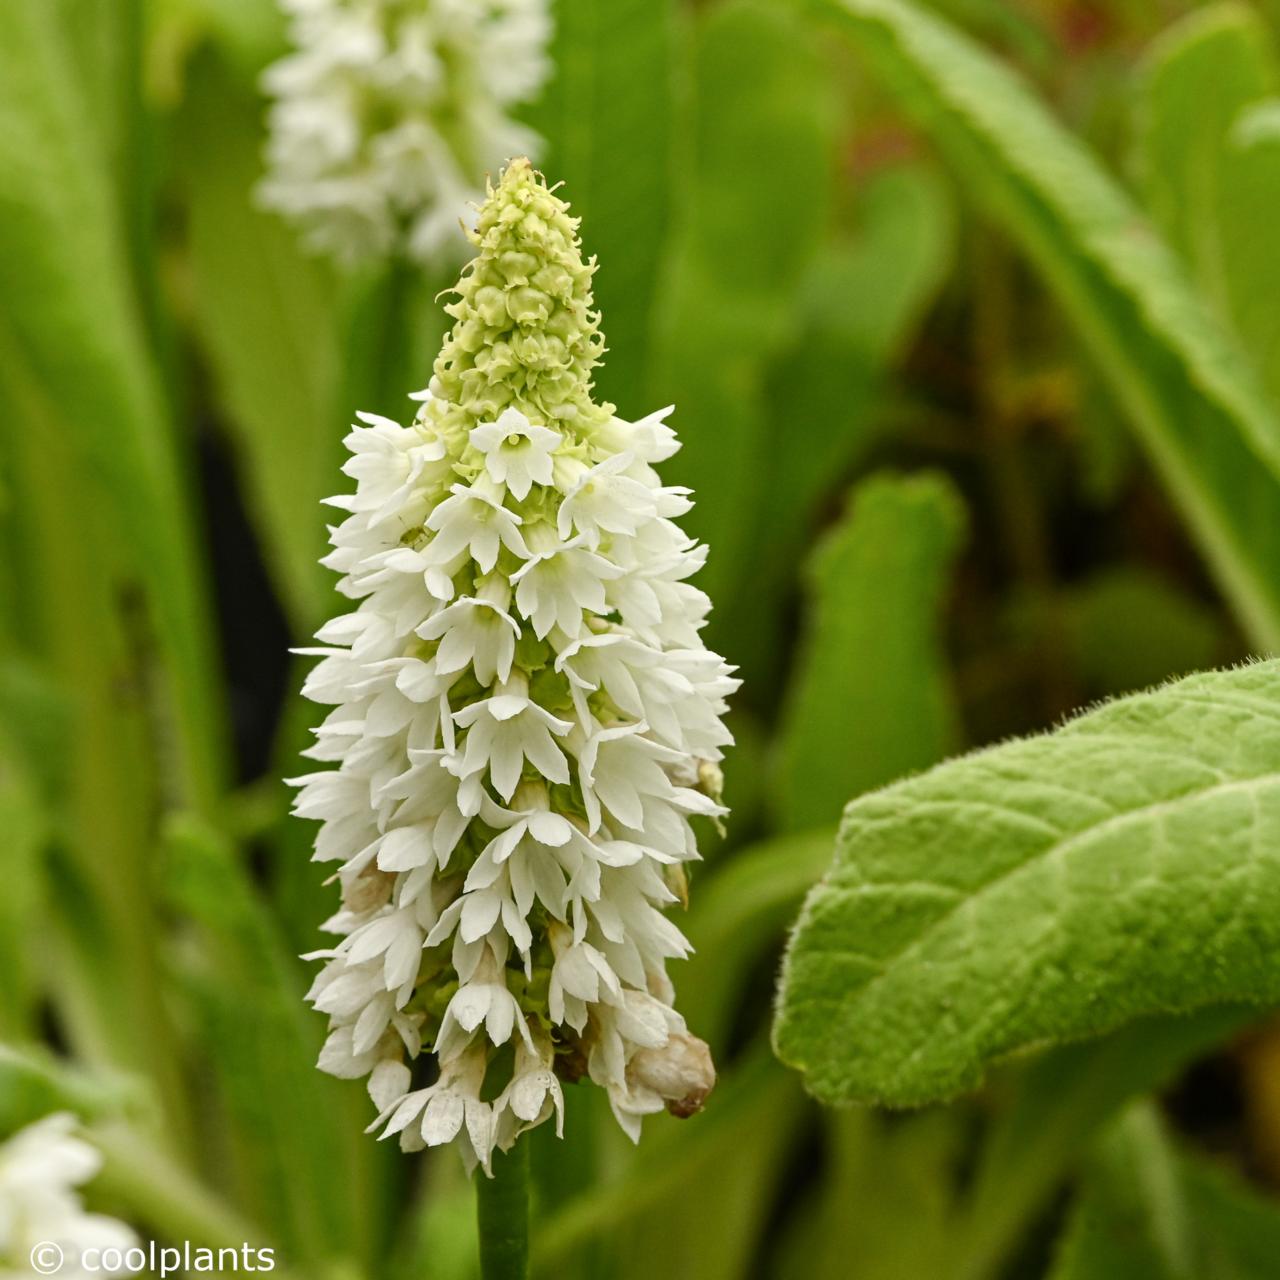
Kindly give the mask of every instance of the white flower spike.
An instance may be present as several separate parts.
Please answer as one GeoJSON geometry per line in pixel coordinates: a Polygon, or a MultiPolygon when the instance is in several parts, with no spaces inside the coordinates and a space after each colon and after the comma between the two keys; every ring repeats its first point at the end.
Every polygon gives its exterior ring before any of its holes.
{"type": "Polygon", "coordinates": [[[106,1275],[124,1274],[101,1267],[83,1269],[79,1261],[86,1251],[99,1251],[90,1258],[124,1253],[139,1244],[135,1233],[123,1223],[103,1215],[86,1212],[77,1189],[97,1175],[103,1162],[98,1150],[76,1134],[77,1121],[71,1114],[57,1113],[32,1124],[0,1145],[0,1276],[25,1276],[35,1274],[33,1267],[56,1268],[59,1275],[72,1280],[88,1280],[89,1274],[106,1275]]]}
{"type": "Polygon", "coordinates": [[[709,603],[687,580],[704,556],[671,520],[690,507],[685,491],[663,488],[651,466],[676,450],[663,412],[633,425],[591,399],[591,373],[604,348],[572,217],[525,160],[512,162],[478,214],[477,252],[447,309],[455,322],[411,428],[371,418],[349,438],[356,494],[332,502],[347,513],[328,559],[357,608],[321,629],[322,657],[304,692],[334,707],[308,754],[339,767],[302,778],[295,813],[322,821],[315,857],[339,863],[343,907],[327,926],[340,937],[309,997],[331,1020],[321,1067],[344,1078],[368,1076],[381,1130],[408,1150],[451,1142],[484,1167],[525,1130],[553,1118],[563,1128],[566,1083],[586,1077],[605,1089],[621,1126],[637,1139],[642,1116],[665,1108],[682,1117],[699,1109],[715,1078],[709,1054],[677,1014],[665,964],[689,946],[662,910],[677,900],[683,863],[698,857],[691,817],[716,819],[726,700],[739,682],[698,637],[709,603]]]}
{"type": "Polygon", "coordinates": [[[419,263],[460,258],[465,245],[459,226],[481,195],[479,178],[511,153],[534,151],[540,139],[509,117],[510,108],[535,98],[550,71],[546,51],[552,25],[546,0],[279,0],[289,18],[293,51],[267,69],[262,86],[274,100],[268,116],[267,174],[259,189],[260,201],[300,226],[310,246],[352,264],[401,252],[419,263]]]}

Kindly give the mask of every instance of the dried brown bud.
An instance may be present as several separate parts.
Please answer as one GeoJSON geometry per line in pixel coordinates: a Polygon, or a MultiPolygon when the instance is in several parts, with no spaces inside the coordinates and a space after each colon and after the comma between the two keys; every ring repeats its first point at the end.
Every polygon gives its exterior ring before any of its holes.
{"type": "Polygon", "coordinates": [[[627,1067],[627,1077],[633,1084],[648,1088],[667,1100],[667,1111],[679,1118],[686,1118],[700,1111],[717,1078],[708,1045],[700,1039],[686,1033],[676,1033],[660,1048],[642,1050],[634,1055],[627,1067]]]}

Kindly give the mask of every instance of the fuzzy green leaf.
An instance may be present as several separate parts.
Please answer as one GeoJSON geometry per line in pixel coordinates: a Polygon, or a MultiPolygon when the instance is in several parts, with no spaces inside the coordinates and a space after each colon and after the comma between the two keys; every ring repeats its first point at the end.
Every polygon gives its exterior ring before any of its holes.
{"type": "Polygon", "coordinates": [[[1274,396],[1280,395],[1280,311],[1274,304],[1280,285],[1280,241],[1275,232],[1280,213],[1280,99],[1269,98],[1253,104],[1236,119],[1227,140],[1221,171],[1222,270],[1236,328],[1248,345],[1256,365],[1274,396]]]}
{"type": "Polygon", "coordinates": [[[1280,283],[1280,251],[1274,231],[1280,208],[1280,106],[1275,98],[1280,72],[1268,30],[1253,9],[1230,0],[1190,14],[1155,41],[1146,58],[1138,106],[1138,149],[1146,201],[1160,226],[1194,269],[1202,288],[1240,335],[1273,395],[1280,391],[1280,320],[1273,302],[1280,283]]]}
{"type": "Polygon", "coordinates": [[[965,183],[1024,249],[1073,321],[1183,513],[1221,587],[1257,645],[1280,650],[1280,423],[1244,355],[1186,279],[1182,266],[1096,159],[1050,115],[1019,78],[947,23],[906,0],[812,0],[850,34],[964,177],[965,183]]]}
{"type": "Polygon", "coordinates": [[[1171,244],[1193,268],[1206,293],[1230,310],[1222,264],[1221,188],[1228,132],[1241,109],[1271,92],[1276,75],[1263,24],[1255,12],[1241,4],[1230,2],[1201,8],[1167,30],[1150,48],[1143,68],[1138,113],[1138,142],[1144,196],[1151,214],[1171,244]]]}
{"type": "Polygon", "coordinates": [[[806,1072],[811,1090],[823,1100],[914,1105],[951,1096],[977,1082],[989,1061],[1023,1048],[1095,1035],[1143,1015],[1232,1001],[1265,1002],[1280,999],[1280,972],[1273,961],[1280,932],[1280,662],[1196,676],[1104,706],[1040,737],[1015,741],[949,763],[851,803],[845,813],[832,870],[806,901],[784,969],[774,1043],[782,1059],[806,1072]]]}

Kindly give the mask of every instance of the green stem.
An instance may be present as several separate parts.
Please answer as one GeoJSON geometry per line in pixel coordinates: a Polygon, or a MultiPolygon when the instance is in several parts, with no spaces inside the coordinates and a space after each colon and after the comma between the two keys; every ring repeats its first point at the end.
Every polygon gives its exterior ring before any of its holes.
{"type": "Polygon", "coordinates": [[[526,1280],[528,1270],[529,1186],[528,1142],[517,1142],[510,1152],[495,1152],[492,1163],[492,1178],[479,1173],[476,1178],[481,1272],[483,1280],[526,1280]]]}

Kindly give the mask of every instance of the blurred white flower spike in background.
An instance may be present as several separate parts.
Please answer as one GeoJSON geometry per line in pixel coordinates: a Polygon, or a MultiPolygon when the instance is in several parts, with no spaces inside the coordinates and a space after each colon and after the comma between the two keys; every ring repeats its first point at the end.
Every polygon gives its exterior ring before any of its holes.
{"type": "Polygon", "coordinates": [[[0,1145],[0,1277],[56,1273],[71,1280],[83,1280],[91,1275],[115,1275],[124,1273],[98,1264],[103,1254],[124,1253],[138,1245],[138,1238],[128,1226],[108,1216],[86,1212],[78,1189],[98,1175],[103,1162],[99,1151],[76,1133],[77,1119],[68,1113],[56,1113],[26,1127],[0,1145]],[[89,1265],[86,1269],[79,1262],[87,1252],[89,1265]]]}
{"type": "Polygon", "coordinates": [[[540,139],[511,116],[513,109],[536,98],[550,71],[546,50],[552,27],[546,0],[279,0],[288,15],[293,51],[267,69],[262,84],[273,100],[268,115],[267,172],[257,191],[261,202],[298,225],[308,246],[351,265],[401,254],[420,264],[461,261],[467,245],[459,223],[473,217],[484,177],[511,154],[536,153],[540,139]]]}
{"type": "Polygon", "coordinates": [[[345,514],[325,563],[343,575],[339,589],[358,605],[323,628],[306,695],[334,707],[308,754],[338,767],[300,778],[296,813],[322,821],[315,858],[338,863],[343,907],[327,926],[340,937],[309,997],[332,1023],[320,1066],[341,1077],[367,1077],[381,1131],[409,1150],[458,1140],[467,1159],[485,1165],[524,1130],[564,1114],[564,1084],[586,1077],[607,1091],[616,1119],[636,1139],[644,1114],[697,1112],[716,1078],[708,1051],[677,1014],[665,963],[689,948],[663,910],[684,896],[683,864],[698,856],[691,818],[720,819],[718,760],[731,738],[721,719],[738,681],[699,638],[710,601],[686,580],[702,566],[705,552],[673,523],[692,506],[686,490],[664,486],[653,468],[679,448],[664,411],[631,423],[592,399],[591,375],[604,347],[574,218],[524,159],[512,162],[478,213],[477,250],[447,309],[455,320],[411,427],[367,415],[348,439],[355,494],[330,500],[345,514]]]}

